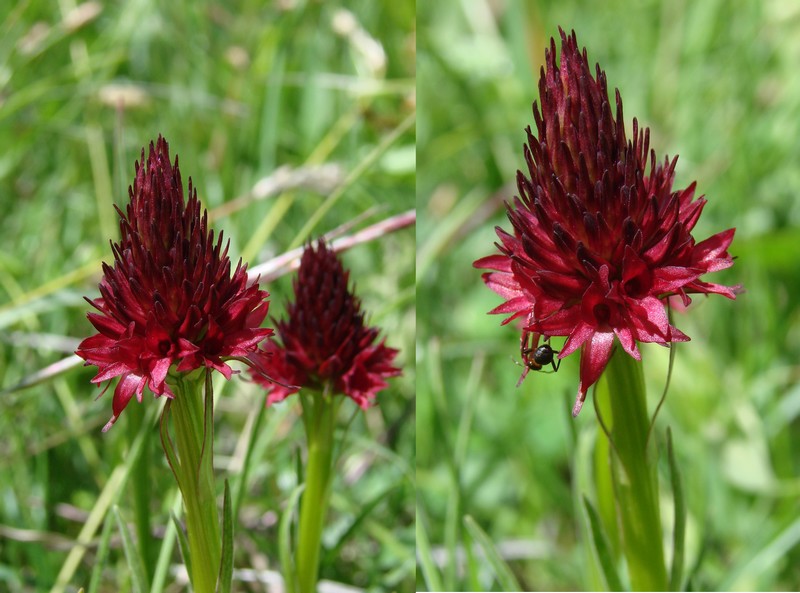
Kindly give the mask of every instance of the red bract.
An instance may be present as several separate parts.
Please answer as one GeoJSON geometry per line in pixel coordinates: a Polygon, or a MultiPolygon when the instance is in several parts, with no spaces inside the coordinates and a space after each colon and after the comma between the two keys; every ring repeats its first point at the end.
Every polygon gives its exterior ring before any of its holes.
{"type": "Polygon", "coordinates": [[[700,281],[701,275],[730,267],[734,263],[727,251],[736,229],[726,230],[696,244],[691,233],[707,200],[694,197],[695,183],[682,190],[672,190],[677,157],[659,162],[649,146],[649,129],[640,129],[634,118],[632,140],[626,138],[620,94],[616,90],[616,115],[611,112],[605,74],[597,64],[593,77],[584,48],[580,53],[574,32],[568,38],[562,30],[560,66],[556,60],[556,42],[552,39],[539,80],[541,111],[535,101],[532,108],[538,136],[528,127],[524,155],[529,173],[517,172],[518,197],[506,207],[514,235],[497,228],[499,254],[477,260],[474,267],[495,271],[482,275],[486,285],[507,300],[490,313],[511,314],[503,323],[519,318],[523,321],[523,342],[528,343],[528,333],[538,337],[567,336],[560,359],[581,348],[580,385],[572,415],[579,413],[588,388],[597,381],[610,358],[616,341],[632,358],[641,359],[636,342],[655,342],[663,345],[690,339],[667,321],[666,300],[676,294],[688,305],[691,293],[717,293],[733,299],[739,289],[700,281]]]}
{"type": "Polygon", "coordinates": [[[120,376],[113,398],[113,416],[103,430],[110,429],[135,393],[139,402],[146,386],[156,395],[174,396],[166,381],[169,372],[186,373],[202,367],[219,370],[227,379],[233,372],[224,359],[246,356],[256,350],[259,343],[273,332],[260,326],[268,312],[267,292],[259,289],[257,282],[247,287],[246,265],[239,262],[232,275],[227,243],[223,248],[222,232],[216,239],[207,224],[207,212],[201,208],[190,178],[186,203],[176,155],[174,166],[170,163],[167,142],[160,136],[155,146],[151,142],[147,162],[144,150],[135,166],[136,174],[126,214],[117,209],[120,219],[121,241],[113,244],[114,266],[103,264],[104,275],[99,285],[101,298],[89,301],[100,313],[88,313],[88,318],[99,333],[84,340],[75,353],[100,370],[91,382],[98,383],[120,376]]]}
{"type": "Polygon", "coordinates": [[[268,389],[267,405],[281,401],[301,388],[320,390],[327,384],[333,392],[350,396],[361,408],[367,408],[374,400],[378,392],[388,386],[385,379],[402,373],[391,364],[398,351],[385,346],[385,339],[375,344],[380,330],[364,325],[364,314],[360,309],[360,300],[348,290],[349,272],[345,270],[334,252],[320,239],[315,250],[311,245],[305,247],[297,276],[293,283],[295,298],[288,306],[288,319],[276,324],[282,347],[270,340],[261,353],[252,358],[265,375],[277,381],[272,383],[257,371],[253,372],[254,380],[268,389]]]}

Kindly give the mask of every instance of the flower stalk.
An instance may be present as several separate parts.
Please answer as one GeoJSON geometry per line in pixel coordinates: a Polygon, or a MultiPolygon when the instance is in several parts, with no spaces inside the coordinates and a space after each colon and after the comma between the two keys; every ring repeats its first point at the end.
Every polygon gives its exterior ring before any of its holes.
{"type": "Polygon", "coordinates": [[[303,414],[307,443],[307,458],[305,480],[305,489],[301,498],[299,522],[299,538],[296,559],[297,582],[299,587],[299,593],[315,593],[319,569],[321,538],[329,501],[332,472],[335,427],[337,414],[342,398],[333,398],[327,386],[323,392],[310,395],[301,395],[303,414]]]}
{"type": "Polygon", "coordinates": [[[254,364],[251,370],[253,380],[267,389],[267,406],[275,404],[295,393],[299,393],[307,444],[304,490],[300,502],[299,532],[293,556],[294,566],[290,566],[288,536],[284,548],[284,575],[289,593],[315,593],[319,570],[321,538],[329,501],[334,461],[334,434],[339,411],[343,401],[350,398],[363,410],[375,404],[377,394],[388,386],[386,379],[401,374],[401,370],[392,364],[398,350],[387,347],[384,340],[379,340],[379,329],[366,324],[360,301],[349,287],[349,275],[334,251],[322,239],[314,245],[309,243],[303,252],[297,276],[293,283],[295,300],[287,305],[288,318],[277,322],[279,341],[269,341],[251,359],[254,364]]]}
{"type": "MultiPolygon", "coordinates": [[[[100,298],[86,300],[97,310],[87,315],[97,333],[83,340],[75,353],[99,371],[92,381],[98,385],[116,380],[110,419],[102,431],[109,431],[133,398],[142,403],[145,391],[167,399],[161,418],[161,438],[164,451],[180,488],[186,512],[189,573],[195,593],[229,592],[232,569],[232,523],[227,486],[225,497],[225,547],[221,539],[213,467],[213,394],[211,372],[217,371],[229,380],[235,371],[227,364],[231,360],[246,360],[273,331],[260,326],[268,313],[268,293],[248,278],[246,265],[240,259],[234,269],[228,254],[229,244],[209,227],[207,211],[203,209],[190,177],[185,195],[177,155],[172,162],[167,141],[160,136],[135,164],[135,176],[125,211],[119,209],[120,242],[112,242],[113,265],[103,263],[103,276],[99,285],[100,298]],[[174,427],[175,441],[170,437],[170,417],[174,427]]],[[[139,464],[136,469],[141,484],[135,488],[138,530],[145,557],[149,559],[147,497],[147,468],[139,464]]]]}
{"type": "Polygon", "coordinates": [[[667,574],[664,557],[662,528],[660,518],[657,467],[657,457],[654,447],[649,447],[647,442],[650,419],[647,409],[646,394],[641,363],[616,348],[595,391],[599,418],[608,433],[599,435],[600,442],[597,446],[608,450],[610,455],[611,492],[603,485],[607,476],[597,475],[597,491],[601,504],[606,501],[609,494],[615,498],[616,522],[621,526],[620,541],[621,551],[626,560],[632,591],[667,591],[667,574]]]}
{"type": "Polygon", "coordinates": [[[169,462],[180,488],[185,508],[187,535],[191,560],[190,580],[195,593],[213,593],[216,589],[221,557],[221,540],[213,468],[213,392],[210,371],[201,371],[187,376],[179,375],[169,377],[168,381],[176,397],[167,402],[161,419],[162,441],[169,462]],[[169,417],[174,421],[175,443],[169,438],[166,425],[169,417]]]}

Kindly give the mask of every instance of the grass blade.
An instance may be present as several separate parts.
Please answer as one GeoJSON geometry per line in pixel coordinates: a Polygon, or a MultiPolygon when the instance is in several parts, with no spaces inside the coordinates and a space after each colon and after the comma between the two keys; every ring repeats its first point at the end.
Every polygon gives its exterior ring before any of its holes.
{"type": "Polygon", "coordinates": [[[342,548],[352,535],[367,518],[375,507],[387,498],[391,492],[400,486],[399,482],[394,482],[387,488],[381,491],[375,496],[360,508],[360,512],[350,525],[338,539],[337,543],[325,554],[325,560],[320,564],[323,566],[331,564],[340,554],[342,548]]]}
{"type": "Polygon", "coordinates": [[[300,483],[291,493],[288,499],[286,507],[280,521],[279,528],[279,554],[282,572],[287,593],[293,593],[297,590],[292,548],[291,533],[292,517],[298,505],[300,496],[306,485],[300,483]]]}
{"type": "MultiPolygon", "coordinates": [[[[133,518],[137,543],[145,568],[148,579],[152,587],[152,578],[156,560],[155,553],[157,544],[152,536],[150,527],[151,519],[150,508],[152,483],[150,473],[151,466],[149,462],[150,456],[151,438],[143,441],[143,452],[132,466],[130,486],[133,502],[133,518]]],[[[127,429],[132,441],[140,430],[145,418],[145,411],[143,407],[137,406],[132,408],[127,425],[127,429]]]]}
{"type": "Polygon", "coordinates": [[[257,406],[251,428],[247,437],[247,445],[242,463],[242,469],[238,476],[234,478],[233,489],[234,493],[232,498],[235,502],[232,512],[234,516],[238,516],[238,511],[241,505],[246,488],[247,482],[252,461],[253,450],[256,442],[256,435],[260,434],[262,422],[265,414],[266,406],[257,406]]]}
{"type": "Polygon", "coordinates": [[[176,514],[175,513],[171,513],[173,524],[175,525],[179,547],[187,572],[190,576],[192,574],[191,565],[191,557],[189,551],[189,544],[187,536],[176,514]]]}
{"type": "Polygon", "coordinates": [[[118,506],[114,505],[113,510],[122,540],[123,547],[130,573],[132,590],[136,593],[146,593],[149,589],[145,568],[141,556],[133,539],[127,524],[123,518],[118,506]]]}
{"type": "Polygon", "coordinates": [[[146,421],[131,447],[123,464],[116,467],[107,481],[88,518],[81,529],[74,546],[67,556],[51,589],[51,593],[63,593],[76,571],[91,541],[109,509],[116,501],[125,486],[130,475],[131,469],[143,450],[143,441],[148,435],[149,427],[153,425],[154,413],[157,408],[152,406],[146,421]]]}
{"type": "MultiPolygon", "coordinates": [[[[164,589],[176,538],[180,530],[179,526],[176,521],[170,521],[167,525],[155,567],[151,587],[150,593],[161,593],[164,589]]],[[[169,492],[174,498],[171,515],[180,512],[182,500],[179,490],[169,492]]]]}
{"type": "Polygon", "coordinates": [[[358,179],[377,162],[380,157],[406,132],[413,127],[416,120],[416,112],[412,111],[388,134],[352,169],[339,187],[330,194],[308,219],[291,244],[290,248],[298,247],[311,233],[316,226],[324,217],[327,212],[334,207],[337,202],[358,179]]]}
{"type": "Polygon", "coordinates": [[[89,585],[88,593],[97,593],[100,584],[100,580],[105,566],[108,555],[110,539],[112,531],[113,521],[111,517],[107,516],[100,538],[89,585]]]}
{"type": "Polygon", "coordinates": [[[787,557],[800,543],[800,516],[774,534],[769,536],[769,540],[754,546],[754,550],[742,553],[731,573],[729,577],[720,583],[720,590],[748,590],[752,588],[749,583],[759,584],[758,580],[754,579],[754,575],[765,575],[776,566],[786,562],[787,557]]]}
{"type": "Polygon", "coordinates": [[[480,545],[489,564],[492,568],[499,583],[503,591],[521,591],[522,589],[516,578],[509,567],[501,557],[488,535],[480,527],[471,516],[467,515],[464,518],[464,524],[473,539],[480,545]]]}
{"type": "Polygon", "coordinates": [[[466,570],[468,582],[466,589],[475,592],[484,590],[479,577],[480,570],[482,563],[476,557],[472,539],[466,531],[463,538],[464,543],[465,561],[466,570]]]}
{"type": "Polygon", "coordinates": [[[418,505],[417,509],[416,526],[417,554],[418,562],[428,591],[444,591],[439,573],[432,555],[430,544],[425,528],[421,510],[418,505]]]}
{"type": "Polygon", "coordinates": [[[616,569],[614,561],[599,515],[588,499],[585,496],[583,499],[586,510],[589,517],[594,545],[606,582],[608,589],[612,591],[622,591],[623,589],[621,581],[616,569]]]}
{"type": "Polygon", "coordinates": [[[461,530],[459,518],[462,514],[461,507],[461,497],[460,478],[457,468],[450,472],[451,490],[446,502],[444,528],[444,546],[447,553],[447,558],[442,569],[445,590],[456,590],[458,548],[461,530]]]}

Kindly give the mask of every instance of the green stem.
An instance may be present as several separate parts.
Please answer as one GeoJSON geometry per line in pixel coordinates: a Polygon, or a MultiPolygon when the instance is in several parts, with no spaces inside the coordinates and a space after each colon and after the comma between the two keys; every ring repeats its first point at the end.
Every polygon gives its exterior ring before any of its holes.
{"type": "Polygon", "coordinates": [[[221,557],[221,540],[212,462],[213,452],[213,394],[210,381],[206,380],[207,370],[196,377],[179,376],[170,384],[176,397],[169,403],[175,427],[175,441],[179,462],[177,466],[172,465],[181,490],[185,507],[187,531],[191,561],[191,580],[194,593],[215,593],[221,557]],[[202,394],[205,379],[205,406],[202,394]]]}
{"type": "Polygon", "coordinates": [[[657,468],[654,448],[647,449],[647,440],[650,418],[648,414],[642,364],[617,347],[595,392],[595,396],[600,398],[600,409],[610,410],[611,418],[603,418],[611,433],[611,453],[615,458],[612,468],[613,490],[616,496],[616,505],[622,529],[622,550],[626,559],[631,586],[634,591],[640,590],[661,591],[667,590],[667,575],[664,557],[662,528],[660,519],[657,468]]]}
{"type": "Polygon", "coordinates": [[[308,453],[305,477],[305,489],[302,496],[299,523],[299,536],[296,560],[297,581],[300,593],[315,593],[319,569],[321,535],[328,506],[332,465],[334,428],[339,403],[326,392],[316,393],[307,399],[303,398],[304,416],[308,453]]]}

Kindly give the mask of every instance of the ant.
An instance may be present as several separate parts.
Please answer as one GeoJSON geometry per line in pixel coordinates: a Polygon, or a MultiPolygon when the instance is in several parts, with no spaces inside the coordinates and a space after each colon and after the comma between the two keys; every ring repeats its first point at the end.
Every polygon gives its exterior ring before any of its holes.
{"type": "Polygon", "coordinates": [[[552,349],[549,343],[545,343],[533,349],[533,348],[522,349],[521,352],[523,362],[527,368],[531,370],[540,371],[546,365],[552,365],[553,372],[557,372],[560,366],[561,359],[553,355],[560,353],[560,351],[552,349]]]}
{"type": "Polygon", "coordinates": [[[523,364],[513,361],[519,366],[524,366],[524,371],[517,384],[518,387],[527,375],[530,370],[536,371],[540,371],[547,365],[551,365],[554,373],[558,371],[561,360],[555,356],[559,351],[552,348],[548,342],[549,337],[545,338],[545,343],[538,345],[540,334],[523,330],[521,339],[520,348],[521,356],[523,364]],[[533,333],[533,339],[528,338],[533,333]]]}

